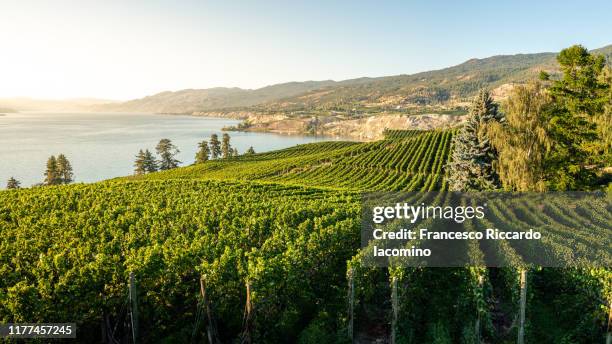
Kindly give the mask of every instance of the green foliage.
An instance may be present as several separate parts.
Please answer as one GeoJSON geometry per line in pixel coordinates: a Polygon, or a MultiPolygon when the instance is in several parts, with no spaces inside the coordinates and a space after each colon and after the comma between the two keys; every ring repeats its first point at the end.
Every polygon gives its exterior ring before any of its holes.
{"type": "Polygon", "coordinates": [[[207,142],[203,141],[198,144],[198,150],[196,153],[195,159],[195,163],[198,164],[203,163],[209,160],[210,153],[210,149],[207,142]]]}
{"type": "Polygon", "coordinates": [[[70,163],[66,157],[62,154],[59,154],[57,158],[54,156],[49,157],[46,167],[44,185],[51,185],[68,184],[73,181],[73,171],[70,163]]]}
{"type": "Polygon", "coordinates": [[[13,177],[10,177],[7,182],[7,184],[6,188],[9,189],[19,189],[21,183],[13,177]]]}
{"type": "Polygon", "coordinates": [[[59,154],[57,158],[57,171],[62,184],[68,184],[72,182],[73,180],[73,172],[72,167],[70,163],[67,158],[63,154],[59,154]]]}
{"type": "Polygon", "coordinates": [[[217,134],[212,134],[209,142],[210,148],[210,158],[212,159],[216,159],[220,157],[221,157],[221,144],[218,138],[217,134]]]}
{"type": "Polygon", "coordinates": [[[176,146],[172,144],[171,140],[167,139],[161,139],[156,147],[157,154],[160,156],[159,165],[159,170],[167,170],[172,169],[177,167],[181,162],[174,158],[180,152],[176,146]]]}
{"type": "Polygon", "coordinates": [[[146,173],[145,164],[145,154],[143,150],[141,149],[136,156],[135,162],[134,165],[134,175],[142,175],[146,173]]]}
{"type": "Polygon", "coordinates": [[[146,173],[150,173],[158,171],[158,164],[155,158],[151,152],[147,149],[146,149],[144,153],[144,168],[146,173]]]}
{"type": "Polygon", "coordinates": [[[452,191],[494,190],[500,187],[499,177],[493,166],[496,160],[496,152],[491,144],[487,130],[487,125],[502,121],[503,116],[499,112],[489,93],[483,90],[478,95],[474,101],[467,121],[455,137],[453,141],[453,148],[452,159],[448,166],[449,180],[449,186],[452,191]]]}
{"type": "Polygon", "coordinates": [[[57,162],[55,156],[52,156],[48,158],[46,166],[44,185],[53,185],[60,184],[60,178],[58,172],[57,162]]]}
{"type": "Polygon", "coordinates": [[[323,310],[333,319],[339,318],[343,310],[344,265],[359,246],[359,207],[357,194],[308,188],[250,183],[232,183],[197,181],[148,181],[144,182],[111,182],[55,188],[29,189],[0,193],[0,227],[4,230],[0,245],[0,318],[1,322],[22,321],[76,321],[81,329],[80,341],[97,341],[103,311],[122,329],[129,271],[135,271],[139,291],[140,324],[143,341],[160,341],[169,335],[182,342],[189,341],[191,337],[175,337],[193,326],[200,274],[206,275],[207,294],[222,338],[230,342],[241,331],[242,313],[237,310],[244,308],[245,280],[251,282],[256,342],[275,342],[296,338],[306,324],[323,310]]]}
{"type": "Polygon", "coordinates": [[[147,149],[144,151],[140,150],[136,157],[134,165],[135,169],[134,170],[134,175],[142,175],[148,173],[156,172],[158,169],[157,162],[151,152],[147,149]]]}
{"type": "Polygon", "coordinates": [[[402,190],[409,191],[444,189],[443,167],[448,158],[453,131],[415,131],[404,138],[365,143],[347,142],[323,142],[297,146],[278,151],[249,155],[243,155],[235,159],[216,159],[203,164],[146,176],[147,179],[175,179],[261,180],[280,183],[366,190],[402,190]]]}
{"type": "Polygon", "coordinates": [[[222,140],[221,148],[222,158],[228,158],[232,156],[233,155],[233,151],[231,147],[229,134],[225,133],[223,133],[222,140]]]}
{"type": "Polygon", "coordinates": [[[547,174],[546,161],[547,157],[554,146],[550,132],[550,119],[548,115],[552,106],[551,99],[542,84],[538,83],[516,86],[504,105],[505,122],[501,123],[491,123],[488,128],[488,134],[494,147],[498,153],[497,171],[505,189],[512,191],[545,191],[547,187],[546,182],[547,174]]]}

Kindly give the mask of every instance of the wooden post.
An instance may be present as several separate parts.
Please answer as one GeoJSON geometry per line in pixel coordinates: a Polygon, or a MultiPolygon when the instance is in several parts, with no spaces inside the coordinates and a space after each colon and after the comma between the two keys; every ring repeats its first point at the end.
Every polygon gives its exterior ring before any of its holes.
{"type": "MultiPolygon", "coordinates": [[[[475,325],[476,339],[476,344],[480,344],[481,342],[481,318],[482,314],[481,309],[480,309],[477,304],[477,317],[475,325]]],[[[479,291],[484,297],[484,294],[482,290],[483,288],[484,280],[484,276],[479,274],[478,279],[478,288],[481,290],[479,291]]]]}
{"type": "Polygon", "coordinates": [[[216,335],[216,330],[214,326],[209,303],[207,298],[206,289],[206,285],[205,276],[201,274],[200,283],[200,289],[202,300],[202,305],[204,308],[207,316],[207,320],[206,331],[209,344],[213,344],[217,342],[216,335]]]}
{"type": "Polygon", "coordinates": [[[131,323],[132,331],[133,343],[137,343],[138,333],[138,308],[137,291],[135,278],[133,272],[130,272],[129,277],[129,294],[131,311],[130,312],[131,323]]]}
{"type": "Polygon", "coordinates": [[[241,343],[245,343],[249,344],[252,343],[252,338],[251,334],[252,326],[252,313],[251,290],[251,286],[249,281],[247,279],[246,284],[246,299],[244,316],[243,327],[243,331],[241,343]]]}
{"type": "Polygon", "coordinates": [[[519,325],[518,337],[517,344],[524,344],[525,328],[526,306],[527,281],[526,279],[527,273],[525,269],[521,269],[520,274],[520,302],[519,325]]]}
{"type": "Polygon", "coordinates": [[[352,267],[349,271],[349,283],[348,288],[349,286],[348,299],[348,336],[352,343],[353,342],[354,328],[354,286],[353,271],[352,267]]]}
{"type": "Polygon", "coordinates": [[[398,290],[398,286],[397,277],[394,276],[392,279],[392,293],[391,297],[392,301],[392,312],[393,312],[392,316],[391,331],[391,344],[396,344],[396,330],[398,318],[399,309],[398,290]]]}
{"type": "Polygon", "coordinates": [[[609,303],[609,313],[607,327],[607,331],[606,344],[612,344],[612,300],[610,300],[609,303]]]}

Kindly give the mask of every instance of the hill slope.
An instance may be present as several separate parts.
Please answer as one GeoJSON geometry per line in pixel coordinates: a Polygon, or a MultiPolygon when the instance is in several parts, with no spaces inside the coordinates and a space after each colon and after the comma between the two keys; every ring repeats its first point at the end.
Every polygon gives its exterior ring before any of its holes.
{"type": "MultiPolygon", "coordinates": [[[[313,81],[284,83],[253,90],[234,88],[191,89],[174,92],[166,92],[118,104],[107,104],[94,107],[97,111],[130,111],[184,113],[228,109],[245,109],[257,111],[280,110],[293,111],[297,110],[349,108],[363,106],[373,108],[385,108],[458,102],[472,96],[480,87],[495,88],[505,84],[523,82],[536,76],[541,69],[554,73],[559,69],[555,59],[556,53],[549,52],[532,54],[502,55],[479,59],[471,59],[461,64],[443,69],[418,73],[414,74],[372,78],[362,78],[339,81],[313,81]]],[[[612,44],[594,51],[612,58],[612,44]]]]}

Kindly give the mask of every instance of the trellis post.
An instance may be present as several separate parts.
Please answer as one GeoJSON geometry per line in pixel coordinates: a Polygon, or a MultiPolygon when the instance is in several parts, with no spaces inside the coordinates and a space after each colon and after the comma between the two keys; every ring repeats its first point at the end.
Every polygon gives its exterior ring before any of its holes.
{"type": "Polygon", "coordinates": [[[525,269],[521,269],[520,274],[520,302],[519,325],[518,337],[517,344],[524,344],[525,328],[526,306],[527,281],[527,272],[525,269]]]}

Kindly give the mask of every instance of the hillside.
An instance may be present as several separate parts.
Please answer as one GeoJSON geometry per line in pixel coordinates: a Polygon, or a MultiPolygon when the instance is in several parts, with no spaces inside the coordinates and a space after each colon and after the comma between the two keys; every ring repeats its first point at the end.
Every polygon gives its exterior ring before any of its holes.
{"type": "Polygon", "coordinates": [[[6,112],[4,113],[23,111],[46,111],[51,112],[56,111],[61,112],[84,111],[89,111],[91,107],[97,104],[108,103],[113,103],[114,101],[105,99],[87,98],[61,99],[63,100],[47,99],[37,99],[25,97],[16,97],[12,98],[0,98],[0,112],[6,112]]]}
{"type": "Polygon", "coordinates": [[[288,97],[292,97],[305,92],[335,84],[335,81],[308,81],[304,82],[291,82],[269,86],[254,90],[235,88],[226,88],[222,87],[206,89],[189,89],[172,92],[163,92],[140,99],[133,100],[118,104],[103,104],[92,107],[93,110],[102,111],[141,112],[176,113],[189,113],[197,111],[235,107],[245,107],[268,102],[288,97]]]}
{"type": "MultiPolygon", "coordinates": [[[[218,160],[138,177],[129,177],[97,183],[56,186],[0,192],[0,274],[0,322],[41,322],[49,320],[78,323],[80,342],[131,342],[130,313],[134,306],[128,294],[130,275],[137,285],[138,339],[144,342],[206,342],[206,336],[218,338],[217,342],[385,343],[394,335],[399,342],[430,343],[465,342],[479,333],[485,343],[511,343],[516,337],[520,270],[522,254],[533,249],[571,261],[574,254],[566,249],[568,232],[575,236],[583,247],[608,259],[606,230],[611,219],[604,205],[592,203],[573,208],[551,200],[542,205],[524,202],[518,209],[507,208],[505,202],[489,202],[496,215],[489,226],[541,229],[554,238],[534,248],[508,242],[500,248],[472,245],[454,253],[479,263],[502,256],[510,262],[507,268],[462,267],[452,268],[377,268],[364,264],[360,241],[362,206],[361,191],[415,191],[414,204],[431,201],[431,193],[417,191],[444,191],[447,187],[444,170],[450,151],[453,131],[390,131],[384,140],[369,143],[325,142],[302,145],[282,150],[218,160]]],[[[527,343],[558,343],[568,337],[579,343],[602,342],[608,310],[600,304],[610,275],[592,270],[556,269],[529,269],[527,343]]],[[[465,221],[474,227],[484,223],[465,221]]]]}
{"type": "MultiPolygon", "coordinates": [[[[558,69],[554,52],[547,53],[503,55],[480,59],[471,59],[461,64],[443,69],[414,74],[372,78],[362,78],[339,81],[319,81],[293,82],[269,86],[254,90],[248,90],[237,88],[217,88],[197,90],[183,90],[175,92],[166,92],[118,104],[109,104],[93,107],[96,111],[134,111],[179,113],[202,112],[218,110],[245,110],[258,112],[327,110],[348,111],[361,109],[369,112],[392,109],[399,110],[438,104],[459,104],[482,87],[493,89],[501,87],[502,95],[504,85],[520,82],[536,77],[539,71],[544,70],[554,74],[558,69]]],[[[609,60],[612,56],[612,44],[593,51],[606,55],[609,60]]]]}

